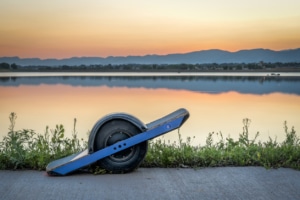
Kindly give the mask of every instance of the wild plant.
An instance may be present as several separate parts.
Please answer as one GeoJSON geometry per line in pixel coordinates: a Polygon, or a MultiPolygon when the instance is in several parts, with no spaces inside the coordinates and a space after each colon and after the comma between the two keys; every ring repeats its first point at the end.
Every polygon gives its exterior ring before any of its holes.
{"type": "MultiPolygon", "coordinates": [[[[251,120],[246,117],[243,121],[242,133],[240,133],[238,139],[234,139],[228,136],[224,139],[222,132],[209,132],[204,145],[192,145],[191,142],[194,138],[188,137],[184,140],[178,128],[178,142],[174,142],[166,141],[161,138],[155,140],[149,141],[149,145],[148,152],[144,161],[141,166],[146,167],[190,167],[194,168],[228,166],[263,166],[267,168],[289,167],[300,170],[300,140],[294,128],[289,129],[285,121],[283,127],[286,136],[284,141],[280,143],[270,137],[268,141],[262,142],[257,140],[259,136],[259,132],[256,133],[253,139],[251,139],[250,128],[251,120]]],[[[63,125],[56,125],[54,129],[50,129],[47,125],[43,134],[37,133],[32,129],[15,130],[15,125],[17,117],[16,113],[11,113],[9,116],[10,123],[7,134],[0,143],[0,169],[23,169],[21,168],[43,170],[49,162],[81,151],[87,148],[87,142],[79,139],[76,129],[77,120],[75,117],[71,138],[65,137],[65,130],[63,125]]],[[[97,174],[107,173],[96,166],[91,166],[89,170],[97,174]]]]}
{"type": "Polygon", "coordinates": [[[76,123],[76,119],[74,119],[74,124],[73,131],[71,140],[65,136],[65,130],[63,125],[56,125],[55,129],[51,129],[47,126],[44,134],[39,134],[32,130],[25,129],[21,130],[15,131],[15,125],[17,117],[16,113],[12,112],[9,116],[10,124],[8,134],[3,139],[0,143],[0,169],[17,169],[21,168],[38,169],[45,169],[46,165],[51,161],[83,150],[86,146],[82,139],[81,141],[77,138],[76,123]]]}

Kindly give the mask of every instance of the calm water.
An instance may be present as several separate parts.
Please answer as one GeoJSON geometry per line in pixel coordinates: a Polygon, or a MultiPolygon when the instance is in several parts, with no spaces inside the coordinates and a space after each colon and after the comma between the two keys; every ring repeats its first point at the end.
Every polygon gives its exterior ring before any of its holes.
{"type": "MultiPolygon", "coordinates": [[[[34,76],[16,76],[6,75],[0,78],[0,138],[7,134],[9,123],[8,115],[12,112],[16,112],[18,116],[16,123],[16,129],[32,129],[42,134],[46,127],[55,128],[55,124],[64,124],[67,136],[72,134],[73,118],[77,118],[77,130],[80,137],[87,140],[87,134],[97,120],[108,113],[117,112],[126,112],[134,115],[146,123],[150,122],[181,107],[188,109],[191,115],[189,119],[179,131],[185,139],[187,136],[194,137],[193,144],[203,144],[209,132],[222,132],[225,137],[229,135],[235,138],[242,132],[242,121],[245,117],[251,119],[250,131],[252,138],[258,130],[260,134],[259,140],[267,140],[269,136],[273,138],[277,137],[277,141],[282,141],[285,135],[283,128],[283,122],[287,120],[289,127],[294,126],[299,136],[300,128],[300,76],[273,77],[260,75],[246,75],[215,76],[209,75],[193,76],[176,74],[162,76],[143,74],[127,76],[121,75],[114,76],[110,74],[93,76],[84,74],[77,74],[73,76],[44,76],[48,74],[34,74],[34,76]]],[[[162,136],[166,141],[170,140],[172,142],[177,140],[177,130],[162,136]]]]}

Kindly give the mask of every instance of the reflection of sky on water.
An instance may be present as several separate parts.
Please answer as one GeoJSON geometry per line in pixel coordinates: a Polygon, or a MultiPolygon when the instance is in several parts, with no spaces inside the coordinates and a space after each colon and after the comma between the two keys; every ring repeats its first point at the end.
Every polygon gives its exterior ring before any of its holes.
{"type": "Polygon", "coordinates": [[[38,85],[45,84],[50,85],[59,84],[75,86],[103,86],[114,87],[143,88],[152,89],[165,88],[179,90],[183,90],[196,91],[206,93],[219,93],[231,91],[235,91],[240,93],[259,94],[267,94],[277,92],[289,94],[296,94],[300,95],[300,77],[185,77],[111,77],[88,77],[84,76],[80,77],[71,77],[5,77],[0,78],[0,86],[38,85]]]}
{"type": "MultiPolygon", "coordinates": [[[[195,142],[205,142],[208,133],[222,131],[225,137],[229,135],[236,138],[242,130],[242,119],[246,117],[252,119],[251,128],[252,137],[258,130],[261,134],[260,139],[264,141],[270,136],[274,139],[276,136],[280,142],[285,135],[283,128],[283,122],[287,120],[289,127],[294,126],[298,133],[300,121],[299,115],[300,111],[299,81],[276,79],[267,80],[263,82],[253,78],[237,79],[230,78],[226,79],[212,78],[171,78],[109,77],[105,78],[85,77],[70,77],[32,78],[8,79],[0,84],[0,139],[6,134],[9,126],[8,116],[10,112],[16,112],[18,117],[15,129],[33,129],[42,134],[48,124],[51,129],[57,124],[64,124],[67,136],[73,129],[73,118],[77,118],[77,128],[80,138],[86,138],[88,130],[92,128],[96,120],[109,113],[116,112],[127,112],[137,117],[146,123],[150,122],[181,107],[188,109],[192,116],[180,130],[183,138],[196,136],[195,142]],[[283,84],[288,89],[293,84],[294,94],[289,94],[285,91],[279,92],[283,84]],[[265,92],[269,94],[259,95],[265,92]],[[255,94],[249,93],[254,90],[255,94]]],[[[169,140],[178,139],[177,131],[165,134],[164,139],[169,140]]]]}

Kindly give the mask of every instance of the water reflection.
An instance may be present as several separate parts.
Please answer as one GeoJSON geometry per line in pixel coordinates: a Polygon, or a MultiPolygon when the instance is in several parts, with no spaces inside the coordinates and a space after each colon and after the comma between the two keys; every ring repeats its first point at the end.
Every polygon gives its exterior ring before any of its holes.
{"type": "Polygon", "coordinates": [[[256,94],[268,94],[276,92],[300,95],[300,77],[258,77],[252,76],[246,77],[240,76],[236,77],[232,76],[221,76],[215,77],[211,76],[207,77],[203,76],[178,76],[166,77],[167,76],[158,77],[141,76],[135,77],[118,77],[110,76],[106,77],[96,76],[79,76],[75,77],[67,76],[61,76],[57,77],[1,77],[0,82],[1,86],[10,86],[31,85],[43,85],[41,84],[53,85],[60,84],[73,86],[92,87],[106,86],[111,87],[145,88],[152,89],[165,88],[179,90],[187,90],[208,93],[219,93],[233,91],[241,93],[256,94]]]}
{"type": "MultiPolygon", "coordinates": [[[[10,112],[16,112],[18,116],[16,129],[33,129],[42,134],[47,125],[53,128],[60,123],[65,125],[67,135],[71,135],[73,118],[77,118],[78,124],[77,128],[79,136],[87,140],[87,133],[98,119],[111,112],[126,112],[134,115],[146,123],[150,122],[181,107],[189,109],[191,116],[180,130],[183,138],[195,136],[194,144],[203,143],[209,132],[221,132],[226,136],[237,137],[242,131],[242,120],[247,117],[252,120],[250,131],[253,137],[258,130],[262,135],[258,139],[267,140],[269,136],[282,140],[285,135],[283,128],[283,123],[286,119],[290,126],[294,125],[298,133],[300,121],[299,115],[300,111],[300,100],[299,91],[292,94],[288,92],[277,92],[284,85],[299,88],[299,82],[278,80],[265,81],[262,85],[268,85],[264,89],[260,88],[261,83],[255,79],[214,79],[204,78],[200,79],[194,78],[183,79],[163,78],[159,77],[147,79],[139,78],[134,79],[110,77],[105,78],[101,77],[79,77],[75,78],[67,77],[62,78],[52,77],[55,79],[41,78],[17,78],[14,86],[12,81],[2,82],[0,88],[0,123],[0,137],[6,135],[9,124],[8,116],[10,112]]],[[[166,134],[163,139],[172,141],[177,140],[177,131],[166,134]]]]}

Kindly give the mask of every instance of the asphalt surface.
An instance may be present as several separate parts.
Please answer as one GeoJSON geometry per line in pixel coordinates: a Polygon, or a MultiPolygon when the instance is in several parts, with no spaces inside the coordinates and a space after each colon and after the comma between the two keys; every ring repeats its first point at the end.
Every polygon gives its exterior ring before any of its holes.
{"type": "Polygon", "coordinates": [[[151,199],[170,199],[174,200],[179,199],[228,199],[232,200],[237,199],[258,199],[277,200],[289,199],[293,200],[300,199],[300,172],[292,169],[272,169],[268,170],[261,167],[226,167],[222,168],[186,169],[141,168],[136,171],[128,174],[120,174],[116,175],[110,174],[100,175],[96,175],[85,173],[79,173],[61,177],[51,177],[42,171],[12,171],[0,170],[0,200],[18,200],[35,199],[39,200],[58,199],[70,200],[83,199],[131,199],[129,200],[140,199],[144,200],[151,199]]]}

